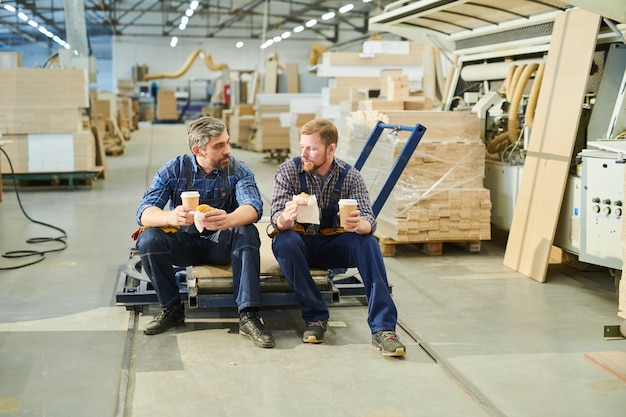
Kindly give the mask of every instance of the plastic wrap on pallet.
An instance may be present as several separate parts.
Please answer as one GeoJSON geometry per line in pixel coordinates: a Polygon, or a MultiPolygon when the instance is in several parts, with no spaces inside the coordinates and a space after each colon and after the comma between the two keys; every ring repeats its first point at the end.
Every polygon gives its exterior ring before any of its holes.
{"type": "MultiPolygon", "coordinates": [[[[424,124],[427,131],[408,163],[379,215],[377,234],[399,241],[416,242],[434,241],[487,240],[491,238],[490,229],[491,202],[489,192],[483,185],[485,146],[479,138],[465,136],[463,131],[447,136],[434,126],[433,140],[428,138],[430,125],[416,119],[414,124],[424,124]]],[[[409,126],[406,111],[399,121],[389,114],[373,111],[356,111],[346,118],[338,152],[339,157],[353,164],[361,152],[369,135],[379,120],[385,123],[409,126]],[[344,153],[339,155],[340,148],[344,148],[344,153]]],[[[361,171],[373,199],[377,195],[410,133],[385,130],[361,171]]],[[[419,119],[419,111],[415,116],[419,119]]]]}

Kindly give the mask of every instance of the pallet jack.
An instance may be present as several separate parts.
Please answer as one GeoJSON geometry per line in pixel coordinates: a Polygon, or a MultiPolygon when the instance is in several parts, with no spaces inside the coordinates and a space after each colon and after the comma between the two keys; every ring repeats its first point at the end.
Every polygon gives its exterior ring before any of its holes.
{"type": "MultiPolygon", "coordinates": [[[[232,272],[229,266],[194,265],[186,268],[178,268],[176,274],[182,300],[188,304],[190,308],[210,308],[237,307],[232,292],[232,272]]],[[[378,216],[383,206],[427,129],[422,125],[417,123],[414,127],[386,124],[379,121],[369,136],[359,157],[353,166],[361,170],[381,135],[386,130],[395,133],[406,130],[411,133],[372,205],[374,215],[378,216]]],[[[122,264],[116,294],[116,303],[130,310],[140,311],[146,305],[159,305],[156,293],[147,275],[142,270],[138,251],[132,247],[128,254],[128,260],[122,264]]],[[[285,306],[298,304],[291,288],[281,272],[271,250],[271,241],[266,232],[269,222],[256,223],[261,239],[261,291],[263,306],[285,306]]],[[[365,298],[364,286],[358,274],[347,274],[343,271],[329,270],[310,270],[312,275],[327,304],[338,303],[342,297],[365,298]]]]}

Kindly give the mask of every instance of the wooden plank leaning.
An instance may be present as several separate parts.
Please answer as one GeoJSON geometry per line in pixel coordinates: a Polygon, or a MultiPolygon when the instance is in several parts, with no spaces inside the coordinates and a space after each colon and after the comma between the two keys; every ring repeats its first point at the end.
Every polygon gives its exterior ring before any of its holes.
{"type": "Polygon", "coordinates": [[[562,202],[584,98],[585,90],[595,48],[601,17],[584,9],[572,9],[556,16],[540,94],[537,105],[535,121],[530,137],[527,155],[504,258],[504,265],[540,282],[545,281],[549,258],[562,202]]]}

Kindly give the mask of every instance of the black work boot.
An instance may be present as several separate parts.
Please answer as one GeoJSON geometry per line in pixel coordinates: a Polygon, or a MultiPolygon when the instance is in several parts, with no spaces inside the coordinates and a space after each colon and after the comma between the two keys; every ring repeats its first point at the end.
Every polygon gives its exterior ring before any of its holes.
{"type": "Polygon", "coordinates": [[[152,321],[147,325],[144,331],[144,334],[149,335],[161,334],[170,328],[184,324],[185,319],[184,306],[182,302],[180,302],[167,309],[163,309],[161,313],[152,321]]]}
{"type": "Polygon", "coordinates": [[[239,332],[242,336],[248,336],[256,346],[266,348],[271,348],[275,346],[275,342],[273,337],[270,332],[264,330],[264,326],[257,311],[245,310],[240,313],[239,332]]]}

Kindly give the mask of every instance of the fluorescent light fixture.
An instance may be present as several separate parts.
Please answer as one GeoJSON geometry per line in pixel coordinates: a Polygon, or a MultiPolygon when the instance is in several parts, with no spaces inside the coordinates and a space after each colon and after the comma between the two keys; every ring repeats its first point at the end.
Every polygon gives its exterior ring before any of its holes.
{"type": "Polygon", "coordinates": [[[303,31],[305,29],[304,26],[300,25],[298,26],[296,26],[293,30],[294,33],[298,33],[303,31]]]}
{"type": "Polygon", "coordinates": [[[282,40],[283,39],[286,39],[290,37],[291,36],[291,32],[287,31],[285,32],[281,35],[282,40]]]}
{"type": "Polygon", "coordinates": [[[187,25],[189,21],[189,17],[187,16],[183,16],[181,19],[181,23],[179,24],[184,25],[186,26],[187,25]]]}
{"type": "Polygon", "coordinates": [[[372,1],[373,0],[362,0],[363,3],[368,3],[372,1]]]}
{"type": "Polygon", "coordinates": [[[18,12],[17,16],[19,16],[17,17],[24,21],[28,21],[29,20],[28,16],[24,13],[22,12],[18,12]]]}
{"type": "Polygon", "coordinates": [[[175,48],[178,42],[178,37],[174,36],[173,38],[172,36],[170,43],[170,47],[174,48],[174,46],[175,48]]]}
{"type": "Polygon", "coordinates": [[[238,41],[235,45],[238,49],[243,47],[244,45],[245,44],[241,41],[238,41]]]}
{"type": "Polygon", "coordinates": [[[191,9],[187,9],[185,12],[185,16],[190,17],[194,14],[194,11],[191,9]]]}
{"type": "Polygon", "coordinates": [[[329,20],[335,17],[335,13],[332,11],[328,12],[321,16],[323,20],[329,20]]]}
{"type": "Polygon", "coordinates": [[[189,6],[190,9],[195,11],[199,5],[199,1],[195,0],[192,0],[189,6]]]}
{"type": "Polygon", "coordinates": [[[352,4],[347,4],[343,6],[338,10],[341,14],[348,12],[354,8],[354,5],[352,4]]]}
{"type": "Polygon", "coordinates": [[[306,27],[310,28],[317,24],[317,20],[316,19],[312,19],[308,21],[305,24],[306,27]]]}
{"type": "Polygon", "coordinates": [[[185,30],[187,26],[181,23],[178,27],[178,28],[180,31],[184,31],[185,30]]]}
{"type": "Polygon", "coordinates": [[[13,6],[8,4],[4,4],[3,7],[8,11],[12,12],[16,12],[16,8],[13,6]]]}
{"type": "Polygon", "coordinates": [[[36,21],[30,20],[29,19],[28,24],[32,27],[37,28],[39,25],[36,21]]]}
{"type": "Polygon", "coordinates": [[[281,37],[277,35],[278,36],[274,36],[273,39],[274,43],[276,43],[282,41],[282,38],[281,37]]]}

